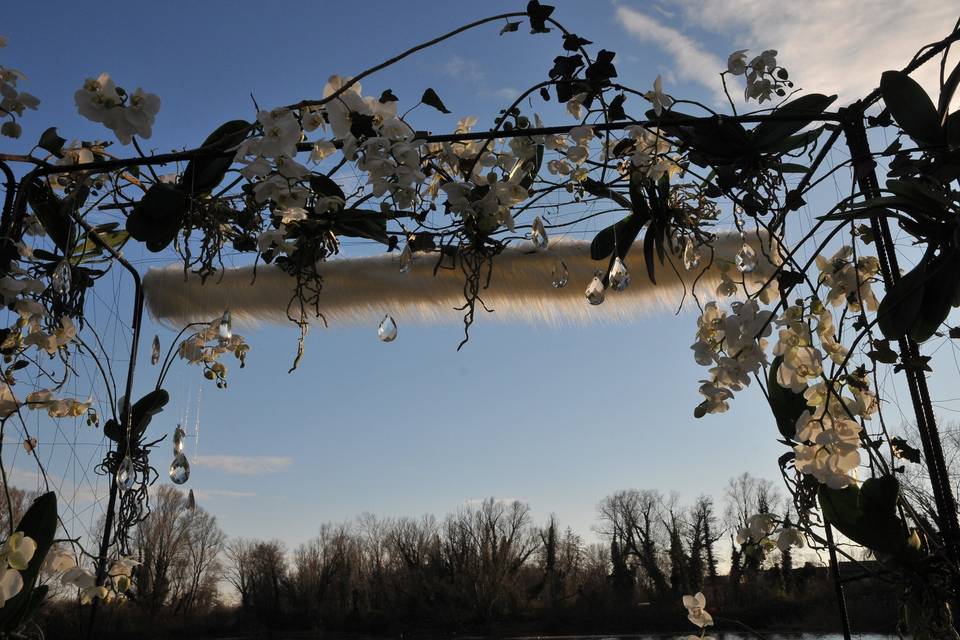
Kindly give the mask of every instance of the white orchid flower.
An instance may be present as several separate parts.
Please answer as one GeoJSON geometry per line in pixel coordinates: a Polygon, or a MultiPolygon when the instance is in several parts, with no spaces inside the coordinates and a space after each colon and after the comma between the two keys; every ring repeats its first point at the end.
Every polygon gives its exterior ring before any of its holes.
{"type": "Polygon", "coordinates": [[[31,538],[23,533],[18,531],[9,537],[4,546],[2,553],[10,567],[21,571],[26,569],[32,559],[37,547],[36,542],[31,538]]]}
{"type": "Polygon", "coordinates": [[[669,108],[673,103],[673,99],[662,92],[662,77],[658,75],[654,83],[654,89],[645,93],[643,97],[650,101],[657,116],[661,115],[664,108],[669,108]]]}
{"type": "Polygon", "coordinates": [[[0,569],[0,607],[3,607],[7,601],[17,595],[23,589],[23,580],[21,574],[16,569],[6,568],[0,569]]]}
{"type": "Polygon", "coordinates": [[[712,617],[705,609],[706,603],[704,594],[699,592],[692,596],[684,595],[682,600],[684,606],[688,611],[688,618],[692,623],[701,628],[714,624],[712,617]]]}
{"type": "Polygon", "coordinates": [[[805,545],[805,541],[802,533],[798,529],[791,527],[784,527],[780,533],[777,540],[777,546],[782,553],[792,547],[803,548],[805,545]]]}
{"type": "Polygon", "coordinates": [[[56,550],[49,553],[46,560],[46,566],[49,571],[56,573],[63,573],[77,566],[73,553],[62,550],[56,550]]]}

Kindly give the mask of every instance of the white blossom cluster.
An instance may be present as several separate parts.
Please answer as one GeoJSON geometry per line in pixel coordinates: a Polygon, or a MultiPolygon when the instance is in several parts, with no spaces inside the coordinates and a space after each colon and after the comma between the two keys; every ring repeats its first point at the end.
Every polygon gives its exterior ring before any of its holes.
{"type": "Polygon", "coordinates": [[[94,122],[100,123],[112,130],[122,144],[130,144],[134,135],[147,139],[151,137],[153,124],[160,107],[160,98],[139,88],[132,94],[117,86],[107,73],[102,73],[99,77],[87,79],[81,88],[75,92],[74,99],[80,115],[94,122]]]}
{"type": "MultiPolygon", "coordinates": [[[[25,109],[36,110],[39,104],[39,99],[29,93],[18,90],[17,85],[18,81],[25,80],[26,76],[18,70],[0,65],[0,117],[7,118],[0,126],[0,135],[18,139],[22,133],[22,126],[15,120],[22,115],[25,109]]],[[[6,46],[6,38],[0,36],[0,49],[6,46]]]]}
{"type": "Polygon", "coordinates": [[[36,542],[22,532],[18,531],[9,536],[0,550],[0,608],[4,607],[6,602],[18,594],[23,588],[23,579],[20,572],[26,570],[35,553],[37,546],[36,542]]]}
{"type": "Polygon", "coordinates": [[[710,379],[701,381],[700,393],[706,398],[695,408],[694,415],[699,418],[709,413],[721,413],[729,410],[728,402],[735,392],[750,384],[751,378],[768,364],[765,352],[767,344],[766,338],[772,333],[771,317],[773,312],[760,309],[757,300],[752,299],[744,302],[732,302],[730,315],[722,311],[716,302],[707,303],[698,322],[697,341],[692,347],[697,364],[710,367],[710,379]]]}
{"type": "Polygon", "coordinates": [[[96,599],[108,602],[118,596],[122,596],[131,586],[131,577],[133,568],[141,563],[129,557],[118,558],[111,563],[107,571],[108,583],[98,585],[95,574],[88,569],[78,566],[73,555],[65,551],[56,550],[50,552],[46,560],[47,569],[53,573],[62,574],[60,580],[62,585],[79,589],[81,604],[90,604],[96,599]]]}
{"type": "Polygon", "coordinates": [[[736,537],[736,542],[741,545],[752,544],[759,544],[767,542],[772,534],[779,532],[775,545],[783,553],[792,547],[801,548],[805,546],[805,541],[801,531],[785,524],[778,531],[776,518],[771,514],[765,512],[748,517],[745,528],[739,530],[736,537]]]}
{"type": "MultiPolygon", "coordinates": [[[[77,330],[69,316],[59,317],[51,333],[44,330],[44,323],[48,315],[43,306],[29,294],[43,293],[49,285],[33,277],[15,263],[11,265],[10,274],[0,280],[0,302],[13,309],[19,318],[1,346],[6,349],[35,347],[52,356],[67,347],[76,338],[77,330]]],[[[22,403],[16,398],[9,379],[0,382],[0,418],[5,418],[18,411],[22,405],[32,409],[46,409],[51,418],[78,417],[88,413],[92,404],[92,398],[82,402],[74,399],[57,399],[53,390],[44,389],[31,392],[22,403]]],[[[30,248],[20,242],[19,246],[21,258],[30,259],[31,255],[30,248]]]]}
{"type": "Polygon", "coordinates": [[[787,84],[786,79],[787,75],[785,70],[778,66],[776,58],[777,51],[772,49],[766,50],[748,61],[746,49],[733,52],[728,58],[727,71],[736,76],[744,76],[746,83],[744,94],[744,101],[755,99],[759,103],[772,99],[774,94],[783,96],[785,92],[782,87],[787,84]]]}
{"type": "MultiPolygon", "coordinates": [[[[707,303],[698,322],[697,341],[692,347],[697,364],[710,367],[710,379],[701,381],[700,393],[706,398],[694,410],[695,417],[726,411],[735,392],[750,384],[750,379],[769,364],[765,352],[772,326],[779,328],[772,354],[781,358],[776,374],[776,383],[784,389],[803,395],[808,407],[796,423],[795,465],[798,471],[814,476],[820,482],[834,488],[843,488],[856,480],[856,471],[861,461],[860,452],[861,420],[870,418],[878,409],[878,403],[866,380],[855,375],[835,376],[824,369],[827,359],[836,367],[846,365],[849,350],[838,340],[833,314],[816,296],[807,304],[789,305],[780,317],[773,318],[770,311],[760,310],[756,299],[731,303],[729,315],[715,302],[707,303]]],[[[826,299],[831,306],[859,312],[863,309],[875,311],[878,304],[870,286],[879,268],[876,258],[866,257],[854,260],[852,247],[843,247],[831,258],[818,257],[816,261],[821,272],[817,283],[826,290],[826,299]]],[[[729,293],[722,280],[718,295],[729,293]]]]}

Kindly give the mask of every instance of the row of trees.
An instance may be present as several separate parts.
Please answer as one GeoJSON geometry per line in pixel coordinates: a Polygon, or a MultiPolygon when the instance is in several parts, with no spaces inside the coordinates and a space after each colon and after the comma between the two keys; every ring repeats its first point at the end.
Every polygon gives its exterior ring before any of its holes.
{"type": "MultiPolygon", "coordinates": [[[[255,625],[266,628],[391,630],[400,629],[476,629],[505,623],[569,629],[636,624],[639,615],[649,624],[674,628],[683,622],[679,604],[682,595],[705,590],[712,604],[731,610],[764,603],[781,607],[786,597],[807,597],[816,569],[810,564],[797,570],[788,551],[739,544],[734,538],[750,516],[762,511],[787,515],[788,505],[770,482],[745,474],[731,479],[719,504],[706,495],[684,505],[675,494],[633,489],[616,492],[601,499],[592,543],[552,516],[537,524],[527,504],[493,499],[467,505],[442,519],[433,516],[388,518],[365,514],[347,523],[321,525],[317,536],[290,550],[279,540],[228,539],[211,513],[190,507],[184,493],[171,486],[160,486],[151,498],[151,513],[137,528],[132,540],[134,554],[140,561],[127,607],[112,608],[115,630],[162,628],[172,623],[191,626],[255,625]]],[[[23,507],[28,496],[11,491],[14,511],[23,507]]],[[[75,605],[63,597],[60,610],[75,605]]]]}
{"type": "Polygon", "coordinates": [[[792,580],[781,578],[793,568],[789,554],[750,550],[733,542],[733,555],[724,541],[760,509],[783,512],[785,505],[770,483],[745,474],[730,481],[721,514],[711,497],[701,496],[691,505],[682,505],[676,495],[665,496],[654,490],[624,490],[608,496],[599,503],[596,530],[603,542],[589,542],[552,516],[540,524],[534,522],[527,504],[490,499],[467,506],[441,520],[431,516],[391,519],[365,514],[350,523],[322,525],[317,536],[289,552],[281,541],[234,539],[226,545],[223,576],[236,593],[242,610],[267,626],[278,626],[295,619],[297,625],[377,628],[386,625],[431,625],[456,628],[513,620],[612,619],[618,612],[635,611],[640,604],[665,605],[659,609],[674,617],[681,595],[709,588],[734,604],[751,585],[763,586],[774,598],[790,588],[792,580]],[[736,576],[728,589],[726,573],[736,576]]]}

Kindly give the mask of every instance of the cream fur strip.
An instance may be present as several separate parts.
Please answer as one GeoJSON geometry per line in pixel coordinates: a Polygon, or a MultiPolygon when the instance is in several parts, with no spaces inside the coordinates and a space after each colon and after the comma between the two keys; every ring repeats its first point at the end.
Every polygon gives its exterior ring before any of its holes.
{"type": "MultiPolygon", "coordinates": [[[[679,257],[669,256],[681,279],[669,264],[656,266],[657,285],[650,283],[640,249],[640,239],[627,261],[632,284],[623,292],[608,291],[603,305],[589,306],[583,294],[595,271],[606,267],[607,261],[591,261],[588,241],[554,241],[547,250],[534,252],[529,242],[512,246],[495,258],[490,287],[481,294],[485,304],[496,313],[487,314],[477,305],[477,320],[519,321],[551,325],[625,321],[657,311],[675,311],[681,304],[692,305],[691,288],[697,276],[696,292],[701,302],[715,298],[715,291],[720,279],[719,260],[732,261],[742,245],[738,234],[726,234],[714,240],[714,266],[706,269],[709,259],[705,254],[698,269],[686,272],[679,257]],[[568,286],[558,289],[552,286],[552,269],[562,259],[569,271],[568,286]]],[[[431,323],[461,321],[464,312],[454,309],[463,305],[464,275],[459,268],[441,268],[433,275],[438,254],[416,254],[411,271],[399,272],[399,251],[374,257],[331,259],[322,265],[323,286],[320,309],[330,326],[377,323],[388,313],[399,323],[431,323]]],[[[209,321],[229,309],[235,322],[242,325],[289,322],[286,310],[293,294],[293,278],[271,265],[259,265],[254,279],[252,267],[229,269],[202,282],[192,273],[186,279],[181,264],[148,271],[143,280],[147,303],[153,317],[173,327],[194,321],[209,321]]],[[[758,256],[758,268],[746,277],[746,286],[753,292],[775,269],[763,254],[773,255],[765,238],[752,234],[748,237],[758,256]]],[[[740,273],[732,266],[731,277],[739,280],[740,273]]]]}

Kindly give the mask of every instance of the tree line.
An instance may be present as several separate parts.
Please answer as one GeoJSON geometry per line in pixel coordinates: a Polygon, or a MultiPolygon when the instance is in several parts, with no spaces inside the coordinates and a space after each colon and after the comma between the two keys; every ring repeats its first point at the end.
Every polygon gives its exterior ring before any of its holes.
{"type": "MultiPolygon", "coordinates": [[[[525,503],[492,499],[466,505],[439,520],[434,516],[385,518],[366,513],[348,522],[322,524],[316,536],[291,549],[279,540],[227,538],[213,515],[201,508],[189,508],[185,495],[173,486],[159,486],[151,502],[151,514],[134,532],[133,553],[141,562],[133,574],[134,587],[125,606],[110,608],[114,633],[151,630],[182,624],[192,630],[238,628],[380,631],[445,630],[487,630],[508,627],[561,631],[683,627],[682,595],[704,590],[712,606],[754,619],[760,609],[780,620],[789,611],[801,615],[800,599],[829,598],[831,591],[825,572],[809,562],[796,568],[791,554],[773,548],[741,545],[733,538],[750,516],[762,511],[788,515],[788,506],[771,482],[745,474],[731,479],[720,502],[703,495],[689,504],[654,490],[627,489],[610,494],[598,502],[594,541],[588,541],[553,515],[538,523],[525,503]]],[[[59,622],[69,625],[70,594],[62,594],[59,622]]]]}

